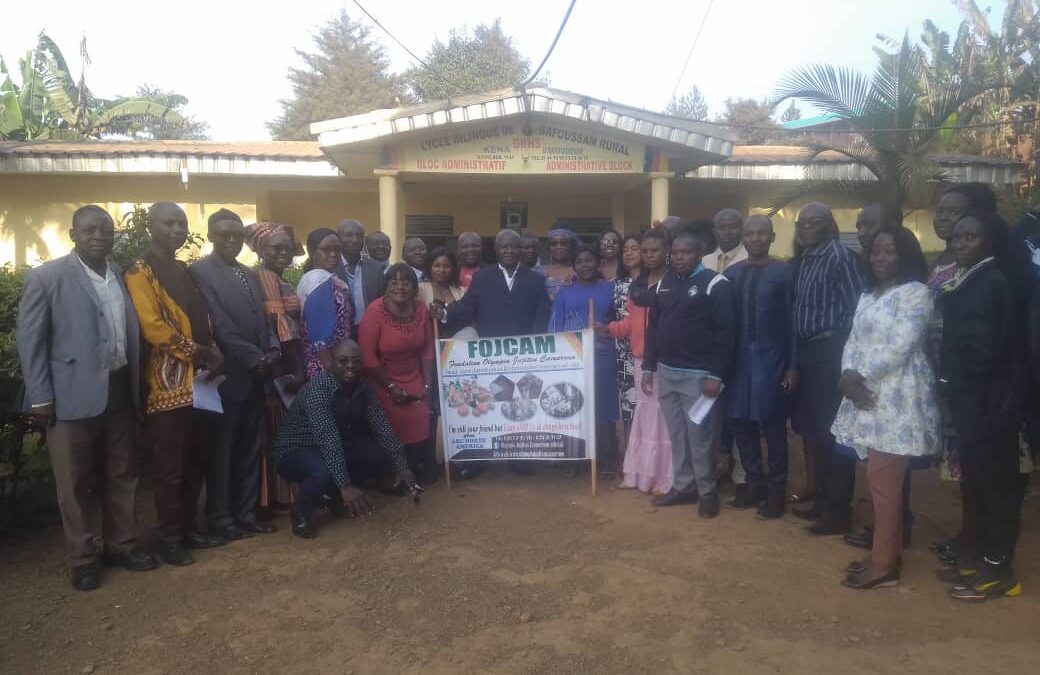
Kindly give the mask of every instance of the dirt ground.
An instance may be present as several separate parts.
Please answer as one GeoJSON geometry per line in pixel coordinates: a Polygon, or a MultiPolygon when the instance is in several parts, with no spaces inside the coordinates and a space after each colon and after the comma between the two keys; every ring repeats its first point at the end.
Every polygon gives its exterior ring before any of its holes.
{"type": "Polygon", "coordinates": [[[605,487],[597,500],[590,497],[587,480],[569,480],[547,467],[528,479],[495,470],[448,492],[441,480],[417,508],[408,499],[378,498],[378,513],[356,522],[322,520],[321,538],[304,542],[291,536],[285,517],[278,533],[198,554],[194,566],[142,573],[108,570],[99,591],[79,594],[68,585],[59,530],[54,528],[0,548],[0,674],[19,675],[34,673],[354,673],[500,673],[504,674],[655,673],[1035,673],[1040,655],[1040,483],[1027,501],[1018,568],[1025,595],[976,606],[955,605],[932,575],[937,563],[925,547],[956,524],[956,485],[938,483],[930,472],[914,474],[914,509],[918,520],[912,549],[904,557],[904,579],[899,588],[857,593],[838,586],[839,570],[858,554],[835,538],[810,539],[794,517],[763,523],[751,513],[725,509],[716,521],[701,521],[691,506],[654,510],[642,494],[605,487]]]}

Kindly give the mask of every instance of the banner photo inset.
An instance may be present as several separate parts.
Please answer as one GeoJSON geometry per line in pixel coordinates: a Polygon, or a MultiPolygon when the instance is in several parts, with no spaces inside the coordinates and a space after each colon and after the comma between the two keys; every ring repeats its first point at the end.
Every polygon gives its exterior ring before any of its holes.
{"type": "Polygon", "coordinates": [[[595,450],[595,404],[593,331],[461,340],[440,340],[438,346],[438,371],[445,457],[449,461],[516,459],[537,460],[587,460],[593,458],[595,450]]]}

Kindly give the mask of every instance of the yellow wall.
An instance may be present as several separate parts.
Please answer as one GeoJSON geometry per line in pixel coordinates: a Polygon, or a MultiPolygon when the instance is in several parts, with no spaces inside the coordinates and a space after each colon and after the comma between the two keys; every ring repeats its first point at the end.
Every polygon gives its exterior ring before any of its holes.
{"type": "MultiPolygon", "coordinates": [[[[177,176],[95,175],[4,175],[0,176],[0,263],[32,264],[62,255],[71,249],[67,234],[73,211],[83,204],[98,203],[118,220],[135,205],[161,200],[175,201],[185,208],[192,230],[204,236],[206,217],[223,206],[235,210],[247,224],[258,218],[293,224],[301,238],[318,226],[334,227],[343,218],[357,218],[371,231],[378,228],[380,207],[375,179],[260,177],[238,176],[193,176],[185,190],[177,176]]],[[[512,178],[483,182],[463,175],[422,180],[403,177],[405,214],[452,215],[456,234],[470,229],[489,237],[499,230],[501,203],[510,200],[528,203],[528,231],[541,236],[560,217],[610,217],[613,192],[624,193],[625,231],[638,233],[650,223],[650,193],[648,183],[637,177],[621,180],[604,177],[582,177],[571,181],[512,178]]],[[[701,181],[672,181],[669,212],[686,218],[709,217],[722,208],[733,207],[746,213],[763,212],[775,199],[792,188],[789,183],[701,181]]],[[[774,256],[790,256],[797,207],[812,199],[803,199],[773,217],[777,233],[774,256]]],[[[906,217],[906,225],[918,234],[925,251],[941,248],[931,229],[931,211],[918,211],[906,217]]],[[[833,196],[816,197],[833,206],[841,231],[853,231],[859,205],[833,196]]]]}

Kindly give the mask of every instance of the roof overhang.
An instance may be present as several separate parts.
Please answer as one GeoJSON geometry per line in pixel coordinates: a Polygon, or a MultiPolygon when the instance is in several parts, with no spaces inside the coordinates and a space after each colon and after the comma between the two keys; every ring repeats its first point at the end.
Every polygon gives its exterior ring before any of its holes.
{"type": "Polygon", "coordinates": [[[29,141],[0,143],[0,173],[41,174],[121,174],[154,175],[175,174],[235,176],[341,177],[343,173],[322,154],[315,143],[247,143],[235,144],[203,141],[193,142],[96,141],[90,142],[29,141]]]}
{"type": "Polygon", "coordinates": [[[448,128],[524,116],[565,120],[593,131],[635,140],[662,150],[677,169],[683,171],[706,163],[717,162],[730,156],[736,138],[721,127],[668,116],[564,91],[547,88],[522,89],[518,88],[400,108],[379,110],[360,115],[318,122],[311,125],[311,133],[317,136],[319,145],[340,167],[344,166],[350,153],[375,153],[386,144],[443,132],[448,128]]]}
{"type": "MultiPolygon", "coordinates": [[[[693,169],[685,174],[686,178],[707,180],[744,181],[873,181],[877,178],[861,165],[851,162],[838,153],[826,152],[808,163],[809,149],[796,146],[739,146],[728,160],[693,169]]],[[[931,160],[955,182],[981,182],[993,185],[1015,185],[1024,180],[1026,167],[1023,163],[992,157],[961,155],[934,155],[931,160]]]]}

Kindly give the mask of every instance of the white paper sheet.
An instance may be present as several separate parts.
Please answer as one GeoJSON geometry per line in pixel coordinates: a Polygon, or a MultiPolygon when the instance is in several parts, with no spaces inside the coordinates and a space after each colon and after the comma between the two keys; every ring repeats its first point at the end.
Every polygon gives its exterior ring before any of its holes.
{"type": "Polygon", "coordinates": [[[195,409],[219,413],[224,413],[219,392],[219,385],[226,380],[226,376],[220,375],[210,380],[205,379],[209,376],[209,370],[201,370],[195,376],[193,382],[193,405],[195,409]]]}
{"type": "Polygon", "coordinates": [[[290,373],[273,379],[273,383],[280,398],[286,409],[290,408],[296,397],[296,393],[292,393],[287,390],[288,385],[296,380],[290,373]]]}
{"type": "Polygon", "coordinates": [[[688,418],[695,424],[701,425],[721,394],[725,385],[720,385],[720,391],[719,396],[713,397],[709,397],[703,394],[698,397],[688,411],[688,418]]]}

